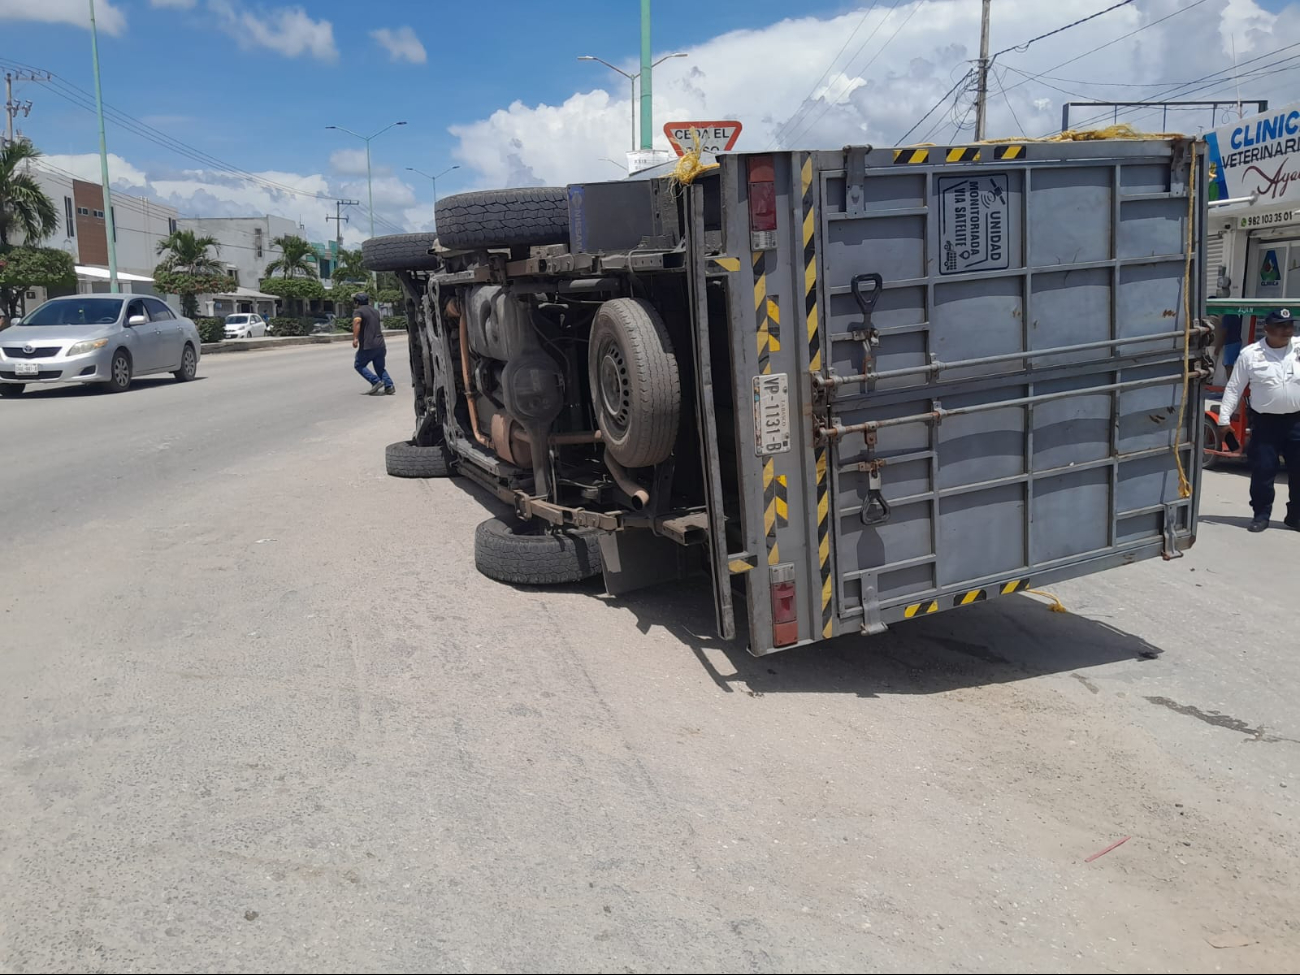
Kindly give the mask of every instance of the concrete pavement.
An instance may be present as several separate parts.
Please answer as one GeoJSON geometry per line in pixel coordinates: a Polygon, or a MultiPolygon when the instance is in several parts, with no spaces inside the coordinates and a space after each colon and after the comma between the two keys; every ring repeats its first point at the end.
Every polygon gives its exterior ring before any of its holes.
{"type": "Polygon", "coordinates": [[[706,587],[691,585],[609,600],[592,584],[545,593],[498,586],[473,572],[472,535],[484,507],[461,481],[403,481],[383,476],[383,448],[412,425],[403,345],[390,341],[398,397],[366,398],[346,347],[310,347],[206,360],[192,385],[146,380],[123,396],[51,390],[0,404],[5,555],[0,567],[0,971],[999,971],[1288,971],[1300,964],[1295,793],[1300,783],[1293,584],[1300,534],[1245,534],[1245,479],[1231,471],[1206,476],[1202,538],[1185,560],[1135,565],[1059,587],[1069,615],[1012,596],[900,627],[875,640],[850,639],[758,660],[710,637],[706,587]],[[1084,859],[1126,836],[1129,841],[1089,864],[1084,859]]]}

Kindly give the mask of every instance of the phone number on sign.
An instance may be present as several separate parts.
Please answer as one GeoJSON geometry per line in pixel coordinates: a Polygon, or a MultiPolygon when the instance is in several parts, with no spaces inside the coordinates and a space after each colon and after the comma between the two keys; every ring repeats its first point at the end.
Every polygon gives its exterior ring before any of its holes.
{"type": "Polygon", "coordinates": [[[1286,211],[1282,212],[1244,216],[1240,218],[1239,228],[1244,229],[1294,223],[1296,215],[1294,211],[1286,211]]]}

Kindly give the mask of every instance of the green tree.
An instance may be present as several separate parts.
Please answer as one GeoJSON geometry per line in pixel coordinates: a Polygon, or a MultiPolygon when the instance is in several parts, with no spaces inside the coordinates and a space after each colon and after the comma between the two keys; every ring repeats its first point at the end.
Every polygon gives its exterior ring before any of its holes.
{"type": "Polygon", "coordinates": [[[272,244],[281,250],[281,256],[267,264],[265,272],[268,279],[277,275],[289,279],[300,277],[317,278],[316,255],[313,246],[304,238],[294,235],[284,235],[273,240],[272,244]]]}
{"type": "Polygon", "coordinates": [[[54,203],[44,192],[37,181],[28,170],[28,163],[40,159],[43,154],[30,143],[20,139],[9,143],[0,150],[0,245],[9,245],[15,236],[21,236],[28,245],[34,246],[55,232],[58,226],[58,212],[54,203]]]}
{"type": "Polygon", "coordinates": [[[38,247],[14,247],[0,244],[0,300],[5,314],[11,318],[18,314],[18,306],[25,292],[34,287],[49,289],[59,288],[71,291],[76,287],[75,265],[71,255],[59,249],[38,247]]]}
{"type": "Polygon", "coordinates": [[[194,230],[176,230],[157,244],[157,254],[166,256],[155,269],[155,283],[167,293],[177,294],[181,297],[183,312],[187,317],[194,318],[198,311],[197,294],[215,293],[229,285],[224,266],[210,251],[219,254],[221,245],[211,235],[199,236],[194,230]]]}
{"type": "MultiPolygon", "coordinates": [[[[267,264],[262,290],[267,293],[280,295],[274,288],[265,288],[265,280],[275,280],[277,273],[282,280],[291,281],[299,277],[314,280],[319,285],[315,250],[308,241],[298,235],[284,235],[274,239],[271,243],[281,251],[281,256],[267,264]]],[[[288,295],[282,295],[287,298],[296,297],[297,310],[299,315],[305,314],[305,298],[288,295]]]]}
{"type": "Polygon", "coordinates": [[[332,275],[332,280],[336,283],[366,283],[369,279],[369,273],[363,263],[362,251],[358,249],[354,250],[340,249],[338,257],[338,264],[332,275]]]}

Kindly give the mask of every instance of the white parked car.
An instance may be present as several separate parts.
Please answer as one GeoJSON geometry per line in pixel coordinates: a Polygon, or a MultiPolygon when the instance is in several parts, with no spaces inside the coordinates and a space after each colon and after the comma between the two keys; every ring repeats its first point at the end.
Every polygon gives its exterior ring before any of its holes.
{"type": "Polygon", "coordinates": [[[266,320],[259,314],[253,314],[240,313],[227,315],[225,319],[225,338],[230,339],[262,337],[266,335],[268,326],[266,320]]]}

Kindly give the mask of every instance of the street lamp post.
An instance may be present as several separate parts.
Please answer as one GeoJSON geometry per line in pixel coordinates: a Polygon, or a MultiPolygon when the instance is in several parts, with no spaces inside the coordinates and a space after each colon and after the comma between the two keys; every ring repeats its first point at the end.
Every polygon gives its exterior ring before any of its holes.
{"type": "Polygon", "coordinates": [[[365,136],[341,126],[333,125],[325,127],[328,129],[342,131],[363,141],[366,146],[368,197],[370,236],[375,237],[374,222],[373,197],[370,145],[372,140],[395,126],[403,126],[408,124],[404,121],[396,121],[369,136],[365,136]]]}
{"type": "Polygon", "coordinates": [[[431,180],[433,196],[435,227],[436,225],[436,212],[437,192],[436,185],[437,179],[452,171],[460,168],[459,165],[453,165],[436,175],[431,175],[413,167],[406,167],[407,171],[414,172],[431,180]]]}
{"type": "Polygon", "coordinates": [[[89,0],[89,5],[95,97],[98,120],[102,189],[109,267],[110,293],[120,293],[120,288],[117,264],[115,220],[112,206],[100,74],[94,0],[89,0]]]}
{"type": "MultiPolygon", "coordinates": [[[[630,84],[632,142],[631,148],[634,152],[638,147],[637,119],[636,110],[636,82],[641,77],[641,73],[631,74],[603,59],[595,56],[586,55],[576,58],[581,61],[591,61],[598,62],[628,79],[630,84]]],[[[649,66],[653,69],[668,59],[687,57],[686,53],[678,52],[662,57],[649,66]]]]}

